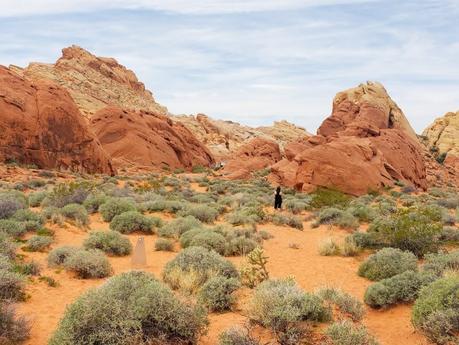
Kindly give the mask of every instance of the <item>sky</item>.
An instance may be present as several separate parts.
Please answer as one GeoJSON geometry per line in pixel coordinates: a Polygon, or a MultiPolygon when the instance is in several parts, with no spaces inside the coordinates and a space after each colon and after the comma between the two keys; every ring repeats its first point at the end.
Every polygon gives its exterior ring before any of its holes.
{"type": "Polygon", "coordinates": [[[279,120],[287,120],[314,132],[326,116],[330,115],[333,97],[338,92],[369,80],[380,81],[402,109],[418,134],[436,118],[450,111],[459,111],[459,0],[225,0],[81,0],[0,0],[0,64],[25,66],[31,61],[54,62],[61,56],[61,48],[76,44],[99,56],[113,57],[132,70],[153,94],[156,100],[175,114],[189,114],[204,113],[215,118],[235,121],[252,126],[267,125],[279,120]]]}

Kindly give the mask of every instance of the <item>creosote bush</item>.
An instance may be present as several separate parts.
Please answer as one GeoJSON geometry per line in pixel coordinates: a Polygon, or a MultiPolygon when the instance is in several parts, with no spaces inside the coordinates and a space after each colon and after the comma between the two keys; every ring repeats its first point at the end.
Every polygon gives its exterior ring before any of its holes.
{"type": "Polygon", "coordinates": [[[325,333],[329,339],[325,344],[330,345],[378,345],[377,340],[373,336],[369,334],[365,326],[361,325],[355,325],[351,322],[347,320],[336,322],[331,325],[327,328],[325,333]]]}
{"type": "Polygon", "coordinates": [[[239,327],[233,327],[224,331],[220,334],[219,339],[218,345],[260,345],[259,341],[250,335],[249,331],[243,328],[239,327]]]}
{"type": "Polygon", "coordinates": [[[109,276],[112,272],[112,268],[107,258],[103,252],[98,250],[90,250],[80,249],[71,255],[65,260],[63,264],[66,269],[75,273],[78,277],[83,279],[94,278],[103,278],[109,276]]]}
{"type": "Polygon", "coordinates": [[[1,219],[0,222],[0,233],[3,233],[12,237],[16,238],[20,237],[26,233],[27,229],[24,223],[9,219],[1,219]]]}
{"type": "Polygon", "coordinates": [[[14,272],[4,269],[0,269],[0,304],[2,300],[12,301],[16,301],[23,300],[25,296],[24,287],[25,287],[24,276],[18,273],[14,272]]]}
{"type": "Polygon", "coordinates": [[[128,234],[134,232],[142,232],[148,234],[153,234],[153,221],[149,217],[145,216],[140,213],[136,211],[128,211],[115,216],[110,223],[110,229],[124,234],[128,234]]]}
{"type": "Polygon", "coordinates": [[[339,289],[331,288],[323,288],[318,291],[317,294],[319,296],[324,300],[334,305],[344,314],[350,316],[352,320],[356,321],[360,321],[364,314],[364,307],[362,303],[357,299],[349,294],[339,289]]]}
{"type": "Polygon", "coordinates": [[[141,271],[131,271],[114,277],[98,288],[90,290],[78,298],[66,311],[48,345],[88,345],[93,344],[116,345],[139,344],[162,344],[166,345],[185,344],[197,344],[200,335],[204,333],[208,323],[206,313],[203,308],[186,303],[177,298],[169,288],[149,274],[141,271]]]}
{"type": "Polygon", "coordinates": [[[216,312],[222,312],[231,309],[236,299],[233,293],[239,288],[240,284],[238,279],[232,278],[228,278],[221,276],[217,276],[210,279],[205,283],[203,285],[198,292],[198,301],[203,305],[211,311],[216,312]]]}
{"type": "Polygon", "coordinates": [[[158,238],[155,243],[155,250],[158,251],[173,251],[173,241],[167,238],[158,238]]]}
{"type": "Polygon", "coordinates": [[[79,249],[77,247],[67,246],[63,246],[54,249],[49,252],[48,257],[48,266],[51,267],[57,267],[63,265],[69,257],[76,253],[79,249]]]}
{"type": "Polygon", "coordinates": [[[376,281],[383,279],[388,278],[406,271],[417,271],[417,258],[413,253],[394,248],[384,248],[369,256],[360,266],[358,272],[359,276],[361,276],[371,280],[376,281]]]}
{"type": "Polygon", "coordinates": [[[132,199],[124,198],[112,198],[109,199],[99,207],[99,211],[101,214],[104,221],[109,222],[116,216],[129,211],[135,211],[136,207],[135,203],[132,199]]]}
{"type": "Polygon", "coordinates": [[[99,231],[95,232],[91,232],[88,238],[84,240],[83,247],[86,249],[98,249],[104,252],[109,255],[118,256],[124,256],[129,255],[132,251],[132,245],[128,238],[115,231],[99,231]]]}
{"type": "Polygon", "coordinates": [[[202,222],[192,216],[187,216],[185,217],[180,217],[172,220],[158,229],[158,235],[165,237],[173,237],[178,238],[184,233],[192,229],[202,227],[202,222]]]}
{"type": "Polygon", "coordinates": [[[77,225],[81,226],[85,226],[89,224],[89,219],[88,214],[86,210],[82,205],[74,203],[70,204],[68,204],[61,209],[61,214],[66,218],[75,221],[77,225]]]}
{"type": "Polygon", "coordinates": [[[284,225],[295,228],[301,230],[303,230],[303,225],[302,221],[300,217],[294,215],[282,214],[275,214],[271,216],[271,220],[273,224],[278,225],[284,225]]]}
{"type": "Polygon", "coordinates": [[[183,210],[180,214],[180,215],[185,216],[192,216],[204,223],[213,223],[217,218],[219,214],[218,210],[208,205],[191,205],[193,206],[189,206],[183,210]]]}
{"type": "Polygon", "coordinates": [[[24,249],[31,252],[41,252],[47,250],[53,242],[53,238],[49,236],[39,236],[35,235],[28,240],[24,249]]]}
{"type": "Polygon", "coordinates": [[[319,187],[312,195],[311,194],[312,198],[310,204],[314,208],[318,208],[334,206],[346,206],[350,202],[351,198],[347,195],[339,191],[319,187]]]}
{"type": "Polygon", "coordinates": [[[19,344],[21,343],[29,338],[30,330],[30,325],[28,321],[23,317],[18,317],[15,310],[14,306],[8,303],[2,302],[0,301],[0,344],[11,345],[19,344]]]}

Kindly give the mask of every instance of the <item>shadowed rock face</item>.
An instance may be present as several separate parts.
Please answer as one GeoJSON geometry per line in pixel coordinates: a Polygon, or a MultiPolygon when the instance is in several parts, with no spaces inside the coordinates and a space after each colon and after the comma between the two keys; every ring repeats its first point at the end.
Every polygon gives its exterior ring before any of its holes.
{"type": "Polygon", "coordinates": [[[320,186],[338,189],[354,195],[364,194],[371,190],[377,190],[385,186],[392,186],[397,179],[424,189],[427,185],[426,174],[422,149],[413,130],[400,109],[390,98],[381,84],[369,82],[356,88],[347,90],[338,94],[333,101],[333,112],[322,124],[318,130],[318,135],[309,138],[305,141],[287,146],[287,157],[271,167],[273,171],[269,177],[272,182],[296,188],[305,191],[311,191],[320,186]]]}
{"type": "Polygon", "coordinates": [[[88,127],[84,118],[81,114],[67,91],[50,81],[40,80],[32,82],[19,76],[5,67],[0,66],[0,129],[2,133],[0,140],[0,161],[13,160],[26,164],[33,164],[41,168],[60,169],[91,173],[99,173],[114,174],[114,170],[109,157],[88,127]]]}
{"type": "Polygon", "coordinates": [[[208,166],[214,163],[214,159],[205,146],[201,144],[187,128],[181,124],[175,123],[167,116],[147,111],[126,110],[118,107],[107,107],[97,112],[91,119],[91,126],[104,148],[113,159],[116,166],[121,167],[137,166],[156,169],[160,169],[164,166],[171,168],[190,168],[197,165],[208,166]]]}
{"type": "Polygon", "coordinates": [[[73,45],[62,50],[63,56],[54,64],[32,63],[24,69],[13,67],[16,72],[32,80],[45,79],[51,80],[67,89],[84,116],[90,117],[97,111],[110,105],[131,109],[141,109],[163,114],[167,114],[167,109],[155,102],[152,93],[146,89],[143,83],[139,82],[134,72],[121,65],[113,58],[98,57],[77,46],[73,45]]]}

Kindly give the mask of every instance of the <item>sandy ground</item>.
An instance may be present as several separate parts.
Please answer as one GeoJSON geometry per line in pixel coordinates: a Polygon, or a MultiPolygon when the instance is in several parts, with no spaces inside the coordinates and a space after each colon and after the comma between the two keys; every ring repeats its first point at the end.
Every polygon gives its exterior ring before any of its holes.
{"type": "MultiPolygon", "coordinates": [[[[326,226],[312,229],[309,222],[304,222],[304,231],[269,224],[259,225],[257,229],[269,231],[275,237],[264,243],[265,252],[269,259],[268,269],[272,278],[293,276],[306,291],[313,291],[323,286],[338,287],[362,300],[366,287],[371,283],[356,274],[360,262],[365,258],[324,257],[318,254],[319,243],[330,236],[339,241],[347,235],[346,231],[326,226]],[[298,245],[299,249],[289,248],[290,243],[298,245]]],[[[104,279],[82,280],[63,270],[51,269],[47,267],[47,253],[34,253],[22,252],[27,261],[34,260],[39,263],[42,269],[42,275],[52,277],[58,281],[59,286],[53,288],[35,278],[28,284],[27,292],[30,297],[25,302],[17,304],[19,313],[27,316],[32,323],[31,338],[25,345],[45,345],[55,329],[67,306],[84,292],[103,283],[104,279]]],[[[386,310],[375,310],[368,308],[363,322],[378,339],[382,345],[402,344],[407,345],[428,345],[428,341],[414,329],[410,322],[411,305],[400,305],[386,310]]],[[[209,315],[210,325],[207,335],[201,338],[199,345],[215,345],[220,332],[234,325],[242,325],[247,321],[244,309],[250,294],[250,289],[244,289],[239,293],[241,297],[234,311],[221,314],[213,314],[209,315]]],[[[165,264],[175,256],[177,252],[157,252],[153,249],[157,236],[145,236],[147,255],[147,266],[143,269],[159,277],[165,264]]],[[[88,230],[83,230],[68,224],[64,227],[50,226],[55,232],[55,241],[51,248],[67,245],[80,246],[88,234],[88,230]]],[[[110,257],[115,275],[132,269],[131,256],[126,257],[110,257]]],[[[90,230],[108,230],[108,223],[103,222],[100,215],[92,215],[90,230]]],[[[238,266],[243,262],[244,258],[233,256],[230,260],[238,266]]],[[[128,235],[133,246],[141,235],[128,235]]],[[[169,221],[173,216],[157,213],[153,214],[169,221]]],[[[200,192],[206,191],[193,182],[192,188],[200,192]]],[[[267,335],[267,330],[259,330],[259,335],[264,339],[267,335]]]]}

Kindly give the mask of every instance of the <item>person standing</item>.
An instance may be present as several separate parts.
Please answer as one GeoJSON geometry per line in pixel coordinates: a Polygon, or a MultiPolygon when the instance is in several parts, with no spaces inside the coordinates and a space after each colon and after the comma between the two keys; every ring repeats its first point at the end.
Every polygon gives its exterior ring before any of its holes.
{"type": "Polygon", "coordinates": [[[274,208],[275,210],[279,209],[280,210],[282,206],[282,195],[281,188],[282,187],[278,186],[275,193],[274,208]]]}

